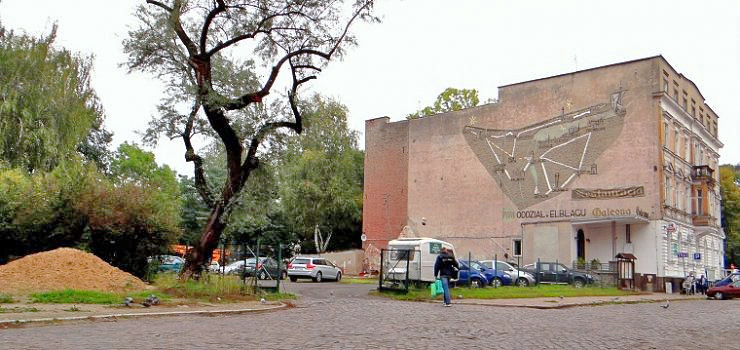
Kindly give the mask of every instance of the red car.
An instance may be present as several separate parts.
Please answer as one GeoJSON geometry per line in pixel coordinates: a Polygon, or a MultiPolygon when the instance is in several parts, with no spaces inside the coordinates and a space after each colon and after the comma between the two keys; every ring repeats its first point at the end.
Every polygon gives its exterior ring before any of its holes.
{"type": "Polygon", "coordinates": [[[740,281],[736,281],[730,284],[718,287],[711,287],[706,293],[707,297],[713,297],[718,300],[723,299],[735,297],[740,297],[740,281]]]}

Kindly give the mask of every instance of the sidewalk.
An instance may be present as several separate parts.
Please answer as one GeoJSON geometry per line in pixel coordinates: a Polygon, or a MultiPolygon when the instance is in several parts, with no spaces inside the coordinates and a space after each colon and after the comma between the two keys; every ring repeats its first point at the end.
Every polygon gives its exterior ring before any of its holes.
{"type": "Polygon", "coordinates": [[[701,300],[707,297],[703,295],[688,295],[656,293],[644,294],[621,296],[602,296],[580,297],[566,297],[562,298],[556,297],[532,298],[510,299],[457,299],[453,298],[453,304],[483,305],[501,307],[519,307],[543,309],[555,309],[579,306],[587,306],[611,304],[654,303],[670,301],[691,300],[701,300]]]}
{"type": "Polygon", "coordinates": [[[96,320],[141,317],[154,317],[184,315],[204,315],[235,314],[251,312],[261,312],[286,308],[288,305],[277,302],[270,302],[262,303],[255,301],[246,302],[217,304],[201,303],[193,305],[158,305],[147,308],[137,305],[130,307],[118,305],[70,304],[26,304],[20,303],[0,304],[0,328],[6,328],[12,325],[49,322],[83,320],[96,320]]]}

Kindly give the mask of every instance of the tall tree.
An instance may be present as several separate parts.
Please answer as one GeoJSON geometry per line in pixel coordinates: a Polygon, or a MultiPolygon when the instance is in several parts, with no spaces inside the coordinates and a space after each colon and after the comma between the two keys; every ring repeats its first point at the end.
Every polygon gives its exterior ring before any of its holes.
{"type": "Polygon", "coordinates": [[[105,163],[107,145],[112,135],[102,127],[104,115],[97,96],[90,85],[92,58],[79,56],[65,49],[58,49],[53,46],[57,29],[56,24],[47,36],[36,38],[6,30],[0,25],[0,158],[13,167],[21,167],[30,172],[37,170],[48,171],[55,167],[60,159],[68,157],[71,152],[80,151],[89,159],[101,165],[105,163]]]}
{"type": "Polygon", "coordinates": [[[299,87],[312,79],[326,62],[341,55],[344,47],[355,42],[348,29],[355,20],[377,20],[372,15],[373,0],[356,0],[348,5],[343,1],[244,0],[238,1],[216,0],[178,0],[164,1],[148,0],[137,8],[136,16],[140,24],[123,43],[128,56],[128,69],[152,72],[163,78],[167,85],[166,97],[160,106],[160,114],[150,125],[148,141],[152,142],[161,134],[174,138],[181,137],[185,146],[185,159],[194,163],[194,180],[199,193],[212,210],[201,238],[188,256],[181,278],[197,276],[226,228],[229,212],[253,171],[259,167],[260,155],[270,144],[263,142],[272,135],[288,129],[301,134],[303,122],[296,98],[299,87]],[[226,180],[216,195],[209,191],[203,168],[203,161],[192,145],[193,136],[198,133],[217,138],[223,145],[226,155],[226,180]],[[263,101],[274,88],[280,72],[289,71],[290,86],[287,96],[286,116],[264,106],[263,101]],[[253,72],[255,67],[271,67],[262,79],[253,72]],[[183,114],[177,108],[186,103],[192,108],[183,114]],[[252,52],[248,60],[237,59],[246,51],[252,52]],[[235,51],[236,44],[248,44],[245,50],[235,51]]]}
{"type": "Polygon", "coordinates": [[[720,188],[722,199],[721,204],[722,220],[722,225],[726,235],[725,263],[728,265],[732,263],[740,267],[740,164],[735,166],[729,165],[724,165],[720,166],[720,188]]]}
{"type": "MultiPolygon", "coordinates": [[[[300,233],[303,241],[313,242],[315,229],[319,228],[325,240],[331,234],[330,248],[348,248],[360,246],[363,179],[363,153],[357,147],[357,133],[348,128],[346,107],[333,100],[314,95],[310,100],[300,103],[306,120],[304,133],[289,142],[280,171],[280,202],[294,229],[300,233]]],[[[302,244],[307,247],[315,244],[302,244]]]]}
{"type": "Polygon", "coordinates": [[[444,90],[437,98],[432,106],[428,106],[414,113],[408,115],[406,119],[416,119],[435,114],[450,112],[477,106],[479,103],[478,91],[474,89],[458,89],[450,87],[444,90]]]}

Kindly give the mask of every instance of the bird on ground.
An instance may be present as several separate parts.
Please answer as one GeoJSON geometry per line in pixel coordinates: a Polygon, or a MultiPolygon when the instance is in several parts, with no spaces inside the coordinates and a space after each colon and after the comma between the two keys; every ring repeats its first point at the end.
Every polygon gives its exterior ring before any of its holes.
{"type": "Polygon", "coordinates": [[[561,296],[558,297],[562,300],[563,298],[564,300],[564,296],[561,295],[561,296]]]}
{"type": "Polygon", "coordinates": [[[263,298],[261,298],[260,301],[261,304],[266,304],[266,300],[263,298]]]}
{"type": "Polygon", "coordinates": [[[666,303],[665,305],[661,305],[661,307],[665,309],[669,308],[670,305],[668,300],[666,298],[666,303]]]}
{"type": "Polygon", "coordinates": [[[131,305],[133,302],[133,298],[129,297],[126,297],[123,302],[124,305],[128,307],[131,307],[131,305]]]}

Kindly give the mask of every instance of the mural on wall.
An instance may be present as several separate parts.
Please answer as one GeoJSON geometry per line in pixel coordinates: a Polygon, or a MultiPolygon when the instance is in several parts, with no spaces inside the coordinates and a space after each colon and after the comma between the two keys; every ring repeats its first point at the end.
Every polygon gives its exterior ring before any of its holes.
{"type": "Polygon", "coordinates": [[[576,177],[583,175],[598,175],[596,159],[616,138],[621,132],[626,111],[622,104],[623,90],[611,95],[611,102],[598,104],[517,129],[504,130],[484,128],[468,125],[463,128],[463,135],[475,154],[509,199],[521,210],[565,192],[576,177]]]}

